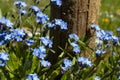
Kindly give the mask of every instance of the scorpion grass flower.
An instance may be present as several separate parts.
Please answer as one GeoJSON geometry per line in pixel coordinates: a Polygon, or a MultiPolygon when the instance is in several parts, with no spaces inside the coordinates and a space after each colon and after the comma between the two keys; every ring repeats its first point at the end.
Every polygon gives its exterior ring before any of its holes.
{"type": "Polygon", "coordinates": [[[49,38],[45,37],[41,37],[40,39],[44,45],[49,47],[50,48],[51,48],[53,43],[49,38]]]}
{"type": "Polygon", "coordinates": [[[47,26],[50,28],[54,28],[55,26],[55,24],[51,22],[47,23],[47,26]]]}
{"type": "Polygon", "coordinates": [[[22,7],[26,7],[27,5],[25,2],[21,1],[15,1],[14,4],[18,9],[21,9],[22,7]]]}
{"type": "Polygon", "coordinates": [[[78,41],[79,39],[79,37],[74,33],[73,33],[69,35],[69,38],[75,40],[73,41],[78,41]]]}
{"type": "Polygon", "coordinates": [[[13,35],[9,34],[6,34],[5,37],[4,41],[5,39],[7,41],[12,39],[11,36],[13,35]]]}
{"type": "Polygon", "coordinates": [[[39,12],[40,12],[40,10],[38,6],[30,6],[30,8],[35,14],[39,12]]]}
{"type": "Polygon", "coordinates": [[[36,15],[36,22],[39,24],[45,24],[49,19],[47,15],[41,12],[38,12],[36,15]]]}
{"type": "Polygon", "coordinates": [[[65,22],[61,19],[55,19],[55,24],[59,26],[61,30],[67,30],[68,28],[67,27],[67,23],[65,22]]]}
{"type": "Polygon", "coordinates": [[[62,0],[51,0],[51,2],[55,2],[58,7],[59,5],[59,8],[62,4],[62,0]]]}
{"type": "Polygon", "coordinates": [[[40,80],[37,75],[36,73],[32,74],[28,74],[26,80],[40,80]]]}
{"type": "Polygon", "coordinates": [[[27,14],[27,11],[24,9],[20,9],[20,14],[22,15],[27,14]]]}
{"type": "Polygon", "coordinates": [[[78,53],[80,52],[80,48],[79,45],[73,42],[74,43],[71,43],[72,48],[73,46],[73,52],[78,53]]]}
{"type": "Polygon", "coordinates": [[[65,71],[72,66],[72,61],[68,59],[64,59],[62,67],[62,70],[65,71]]]}
{"type": "Polygon", "coordinates": [[[95,52],[97,57],[100,57],[100,55],[105,53],[105,51],[103,50],[96,50],[96,52],[95,52]]]}
{"type": "Polygon", "coordinates": [[[0,32],[0,45],[4,45],[7,41],[5,38],[7,34],[6,32],[2,32],[1,34],[0,32]]]}
{"type": "Polygon", "coordinates": [[[26,43],[29,47],[30,46],[34,44],[34,40],[29,39],[31,40],[27,39],[26,39],[26,43]]]}
{"type": "Polygon", "coordinates": [[[100,80],[102,79],[98,76],[97,76],[93,79],[96,80],[100,80]]]}
{"type": "Polygon", "coordinates": [[[50,62],[46,60],[42,60],[41,63],[43,67],[50,67],[51,65],[51,63],[50,62]]]}
{"type": "Polygon", "coordinates": [[[92,62],[87,58],[83,57],[78,57],[78,61],[84,68],[84,66],[88,66],[91,67],[92,66],[92,62]]]}
{"type": "Polygon", "coordinates": [[[99,26],[95,24],[93,24],[92,23],[91,28],[97,31],[101,30],[99,26]]]}
{"type": "Polygon", "coordinates": [[[0,19],[0,23],[1,25],[5,25],[7,28],[11,29],[13,25],[13,23],[8,19],[4,17],[3,17],[1,18],[0,19]]]}
{"type": "Polygon", "coordinates": [[[0,66],[4,66],[5,65],[7,60],[9,60],[8,56],[9,58],[9,56],[10,55],[4,52],[0,52],[0,66]]]}
{"type": "Polygon", "coordinates": [[[32,54],[36,56],[38,56],[38,58],[43,59],[46,57],[46,50],[44,46],[41,46],[38,48],[33,49],[33,50],[32,54]]]}
{"type": "Polygon", "coordinates": [[[11,34],[12,35],[12,39],[17,41],[19,41],[17,42],[22,41],[26,34],[24,30],[20,29],[14,29],[11,34]]]}

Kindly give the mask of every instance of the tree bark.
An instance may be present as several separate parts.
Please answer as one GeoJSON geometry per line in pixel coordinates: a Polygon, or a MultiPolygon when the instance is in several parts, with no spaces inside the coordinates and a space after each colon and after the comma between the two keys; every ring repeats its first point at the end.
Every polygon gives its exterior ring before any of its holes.
{"type": "MultiPolygon", "coordinates": [[[[58,50],[58,45],[63,48],[65,47],[65,44],[67,40],[68,36],[68,34],[72,33],[76,33],[80,38],[85,37],[84,41],[86,41],[90,40],[88,45],[91,47],[94,47],[93,43],[94,41],[93,36],[93,32],[90,27],[91,24],[93,23],[97,24],[98,22],[99,9],[100,5],[100,0],[62,0],[62,7],[58,7],[53,4],[51,6],[51,20],[55,19],[56,18],[60,18],[67,22],[68,24],[68,30],[64,32],[58,31],[60,30],[54,31],[54,29],[51,33],[51,36],[54,36],[53,43],[54,41],[54,45],[53,47],[56,52],[57,50],[57,54],[54,56],[57,56],[61,52],[59,48],[58,50]]],[[[57,58],[58,57],[54,58],[57,59],[57,58]]]]}

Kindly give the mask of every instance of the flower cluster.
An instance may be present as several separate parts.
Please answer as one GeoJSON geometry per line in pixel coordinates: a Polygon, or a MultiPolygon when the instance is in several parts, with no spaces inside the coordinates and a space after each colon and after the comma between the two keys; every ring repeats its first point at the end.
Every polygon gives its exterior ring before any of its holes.
{"type": "Polygon", "coordinates": [[[91,27],[95,29],[96,31],[96,37],[103,41],[107,43],[110,41],[112,41],[114,45],[118,45],[119,43],[118,37],[114,36],[112,32],[110,31],[105,31],[101,29],[100,29],[98,25],[93,24],[91,27]],[[94,27],[92,26],[94,25],[94,27]]]}
{"type": "Polygon", "coordinates": [[[3,28],[7,29],[5,28],[11,29],[13,27],[13,23],[8,19],[4,17],[0,18],[0,30],[5,29],[3,28]]]}
{"type": "Polygon", "coordinates": [[[96,33],[96,47],[97,45],[96,56],[99,57],[100,57],[100,55],[105,53],[107,51],[104,51],[108,48],[112,48],[115,44],[115,46],[118,45],[119,45],[119,38],[113,35],[114,34],[110,31],[107,31],[100,29],[98,25],[94,24],[93,25],[92,23],[91,28],[95,30],[96,31],[95,35],[96,33]]]}
{"type": "Polygon", "coordinates": [[[80,48],[78,44],[77,43],[78,39],[79,41],[79,37],[74,33],[73,33],[69,35],[69,39],[73,42],[70,42],[70,44],[73,48],[73,52],[78,53],[80,52],[80,48]]]}
{"type": "Polygon", "coordinates": [[[47,26],[50,28],[54,28],[55,30],[57,25],[61,30],[67,30],[68,29],[67,24],[66,22],[61,19],[55,19],[54,22],[51,22],[47,23],[47,26]]]}
{"type": "Polygon", "coordinates": [[[51,63],[48,61],[43,59],[46,57],[46,48],[44,46],[40,46],[37,48],[33,49],[33,53],[31,53],[39,58],[41,63],[43,67],[47,67],[51,66],[51,63]]]}
{"type": "MultiPolygon", "coordinates": [[[[109,61],[107,61],[108,65],[104,64],[106,68],[105,71],[110,71],[107,75],[115,70],[119,67],[120,63],[119,56],[119,49],[117,52],[117,48],[119,45],[119,38],[113,35],[113,33],[109,31],[102,30],[98,25],[94,24],[91,25],[91,28],[95,30],[96,39],[97,47],[95,47],[95,51],[87,46],[87,43],[85,43],[79,39],[79,37],[74,33],[72,33],[66,37],[68,37],[69,46],[66,42],[65,48],[64,48],[59,45],[55,46],[52,40],[56,36],[51,36],[50,34],[51,30],[53,31],[57,30],[58,31],[63,31],[59,33],[61,33],[69,28],[67,22],[66,22],[61,19],[56,19],[49,21],[49,17],[44,13],[44,8],[42,11],[37,4],[37,6],[34,6],[41,0],[34,0],[34,4],[30,6],[26,7],[27,5],[26,3],[21,0],[19,2],[19,0],[14,2],[14,4],[17,8],[18,12],[18,18],[14,18],[13,20],[16,19],[14,24],[8,19],[5,17],[0,18],[0,47],[1,51],[5,51],[4,52],[0,52],[0,58],[1,74],[10,79],[16,79],[20,78],[28,80],[41,80],[39,79],[48,80],[57,80],[56,76],[60,76],[61,80],[65,78],[65,79],[69,80],[74,79],[78,80],[83,78],[86,80],[89,76],[89,79],[99,80],[106,76],[104,76],[100,75],[100,77],[96,76],[100,72],[97,70],[100,70],[103,63],[99,65],[101,58],[104,63],[105,60],[100,56],[106,53],[107,53],[107,48],[110,48],[110,50],[115,55],[111,57],[109,57],[109,61]],[[93,51],[92,57],[85,54],[85,55],[81,52],[89,52],[89,50],[93,51]],[[29,27],[29,31],[32,35],[31,37],[27,32],[26,27],[28,27],[27,30],[29,27]],[[49,62],[50,59],[55,58],[56,61],[51,60],[51,62],[49,62]],[[26,23],[27,18],[29,25],[26,26],[26,23]],[[113,69],[109,70],[109,64],[113,69]],[[12,60],[8,61],[6,60],[9,60],[9,55],[12,60]],[[96,56],[97,57],[93,58],[92,58],[95,54],[96,56]],[[77,54],[72,54],[71,51],[75,53],[77,54]],[[26,16],[22,16],[22,15],[26,14],[26,16]],[[25,18],[26,18],[26,20],[21,20],[25,18]],[[31,19],[33,19],[33,21],[29,21],[31,19]],[[9,52],[9,54],[5,53],[5,52],[9,52]],[[81,56],[83,55],[87,57],[85,57],[81,56]],[[26,8],[28,12],[25,10],[26,8]],[[119,61],[115,61],[115,59],[117,60],[119,61]],[[85,78],[86,76],[87,74],[87,78],[85,78]],[[94,70],[91,72],[89,71],[94,70]],[[29,23],[32,22],[34,23],[29,23]],[[35,34],[38,33],[37,35],[35,34]],[[92,61],[90,60],[93,59],[92,61]],[[7,65],[5,64],[8,63],[7,65]],[[115,64],[118,63],[117,65],[115,64]],[[96,72],[98,73],[93,73],[96,72]],[[29,74],[32,73],[34,74],[29,74]],[[85,73],[86,75],[83,74],[85,73]],[[26,77],[24,76],[27,75],[26,77]]],[[[55,3],[59,8],[62,4],[62,0],[49,0],[52,2],[50,3],[55,3]]],[[[102,73],[104,70],[104,68],[102,68],[102,73]]],[[[117,30],[120,31],[119,27],[117,30]]],[[[117,72],[117,76],[119,75],[117,72]]]]}
{"type": "Polygon", "coordinates": [[[21,1],[15,1],[14,4],[18,9],[20,14],[23,15],[27,13],[27,11],[23,8],[27,6],[27,5],[25,2],[21,1]]]}

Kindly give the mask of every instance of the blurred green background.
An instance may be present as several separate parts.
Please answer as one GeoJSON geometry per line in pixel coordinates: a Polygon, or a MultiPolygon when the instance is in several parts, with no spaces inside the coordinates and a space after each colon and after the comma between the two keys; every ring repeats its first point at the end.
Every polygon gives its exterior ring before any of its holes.
{"type": "MultiPolygon", "coordinates": [[[[111,30],[115,33],[116,32],[116,28],[120,26],[120,19],[119,21],[120,15],[120,0],[101,0],[100,14],[99,19],[99,24],[101,28],[107,30],[111,30]]],[[[8,19],[9,18],[12,16],[10,15],[16,13],[15,9],[16,11],[14,4],[13,6],[13,2],[16,0],[0,0],[0,7],[2,14],[3,15],[7,15],[8,19]]],[[[41,0],[40,4],[39,4],[40,6],[41,11],[45,6],[45,5],[49,3],[50,0],[41,0]]],[[[33,5],[33,1],[35,0],[22,0],[24,1],[29,5],[26,7],[30,7],[28,6],[33,5]]],[[[49,15],[50,14],[49,10],[51,9],[49,7],[48,9],[45,13],[49,15]]]]}

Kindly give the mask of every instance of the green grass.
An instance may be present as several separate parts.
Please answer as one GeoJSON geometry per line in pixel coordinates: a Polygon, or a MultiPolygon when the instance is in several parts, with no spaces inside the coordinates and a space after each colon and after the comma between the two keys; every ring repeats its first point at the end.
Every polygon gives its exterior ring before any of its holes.
{"type": "Polygon", "coordinates": [[[120,18],[119,20],[120,16],[120,3],[119,5],[120,1],[120,0],[101,0],[100,14],[99,19],[99,24],[101,28],[102,26],[102,29],[114,31],[112,32],[116,32],[116,28],[120,27],[120,18]]]}

